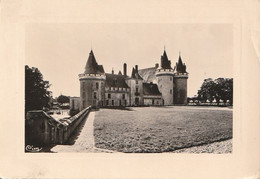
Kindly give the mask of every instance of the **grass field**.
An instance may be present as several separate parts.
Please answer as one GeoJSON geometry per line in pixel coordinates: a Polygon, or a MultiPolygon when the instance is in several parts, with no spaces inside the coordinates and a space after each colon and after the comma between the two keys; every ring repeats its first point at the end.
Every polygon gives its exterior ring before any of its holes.
{"type": "Polygon", "coordinates": [[[212,107],[176,106],[171,107],[143,107],[129,108],[132,110],[122,110],[102,109],[96,113],[95,117],[94,126],[95,146],[98,148],[108,149],[123,152],[168,152],[173,150],[215,142],[232,138],[232,110],[228,110],[225,108],[212,107]]]}

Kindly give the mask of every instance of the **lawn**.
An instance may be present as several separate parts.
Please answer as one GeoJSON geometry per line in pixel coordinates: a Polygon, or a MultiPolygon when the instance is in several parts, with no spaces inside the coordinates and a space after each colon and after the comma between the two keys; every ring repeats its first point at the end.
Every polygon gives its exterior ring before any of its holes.
{"type": "Polygon", "coordinates": [[[143,107],[129,108],[132,110],[124,110],[102,109],[96,112],[95,117],[94,125],[95,147],[100,148],[123,152],[167,152],[175,150],[224,140],[232,138],[232,110],[224,108],[213,107],[175,106],[170,107],[143,107]]]}

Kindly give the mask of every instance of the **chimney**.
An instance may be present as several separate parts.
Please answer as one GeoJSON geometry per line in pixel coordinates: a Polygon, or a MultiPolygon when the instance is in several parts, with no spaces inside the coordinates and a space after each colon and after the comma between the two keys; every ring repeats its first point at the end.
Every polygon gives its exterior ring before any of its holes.
{"type": "Polygon", "coordinates": [[[123,71],[124,76],[127,76],[127,64],[125,63],[124,62],[123,71]]]}
{"type": "Polygon", "coordinates": [[[138,72],[138,65],[135,65],[136,72],[138,72]]]}
{"type": "Polygon", "coordinates": [[[156,62],[155,67],[158,68],[159,66],[158,62],[157,64],[156,62]]]}

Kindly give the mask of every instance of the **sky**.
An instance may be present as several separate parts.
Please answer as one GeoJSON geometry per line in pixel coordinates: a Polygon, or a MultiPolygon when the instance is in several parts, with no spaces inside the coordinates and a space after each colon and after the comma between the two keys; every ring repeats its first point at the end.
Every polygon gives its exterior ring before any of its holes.
{"type": "Polygon", "coordinates": [[[229,78],[233,78],[233,28],[232,24],[215,24],[203,23],[199,24],[183,23],[174,23],[170,24],[158,23],[159,24],[143,23],[138,24],[130,23],[99,23],[95,24],[81,23],[30,23],[26,25],[25,46],[25,64],[31,67],[37,67],[43,75],[44,80],[49,81],[51,85],[50,89],[53,93],[53,97],[57,97],[61,94],[71,96],[79,96],[80,88],[78,74],[83,73],[91,48],[99,65],[103,65],[104,69],[106,73],[111,73],[113,67],[116,74],[120,69],[123,73],[123,63],[127,63],[127,74],[131,75],[131,69],[137,64],[139,69],[152,67],[159,62],[165,46],[168,57],[172,64],[172,68],[176,63],[180,52],[183,61],[186,65],[189,74],[188,83],[188,97],[196,95],[204,79],[209,78],[215,79],[219,77],[229,78]]]}

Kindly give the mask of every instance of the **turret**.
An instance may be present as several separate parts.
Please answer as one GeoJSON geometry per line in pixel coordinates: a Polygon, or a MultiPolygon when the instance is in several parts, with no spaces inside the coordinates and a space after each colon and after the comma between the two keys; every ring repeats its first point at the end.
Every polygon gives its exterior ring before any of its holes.
{"type": "Polygon", "coordinates": [[[131,77],[127,77],[126,80],[127,83],[130,88],[130,105],[134,106],[138,106],[143,105],[143,78],[139,75],[138,70],[138,65],[135,65],[135,68],[132,69],[132,72],[131,77]]]}
{"type": "Polygon", "coordinates": [[[89,54],[89,57],[86,64],[84,73],[83,74],[79,74],[80,86],[80,110],[81,110],[89,106],[92,106],[98,108],[102,106],[104,106],[105,96],[104,89],[105,91],[105,73],[102,65],[98,65],[93,52],[92,49],[89,54]]]}
{"type": "Polygon", "coordinates": [[[165,105],[173,105],[173,83],[174,69],[172,69],[171,65],[171,61],[169,60],[165,50],[164,50],[163,54],[161,57],[161,65],[160,67],[156,69],[156,77],[158,85],[159,91],[161,92],[162,96],[162,104],[165,105]]]}
{"type": "Polygon", "coordinates": [[[182,61],[181,55],[179,53],[179,58],[177,63],[176,64],[176,73],[174,75],[174,104],[182,105],[186,105],[187,103],[187,84],[188,74],[186,70],[186,65],[182,61]]]}

